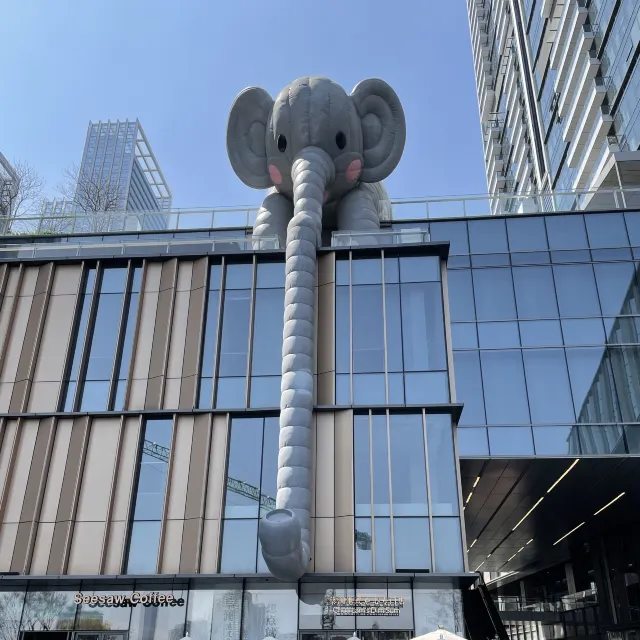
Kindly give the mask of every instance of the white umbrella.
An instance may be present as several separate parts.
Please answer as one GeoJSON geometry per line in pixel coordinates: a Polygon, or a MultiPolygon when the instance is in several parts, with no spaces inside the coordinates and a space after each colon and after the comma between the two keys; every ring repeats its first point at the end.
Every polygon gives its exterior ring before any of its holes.
{"type": "Polygon", "coordinates": [[[444,629],[444,628],[441,624],[438,629],[438,630],[419,636],[412,640],[465,640],[465,639],[444,629]]]}

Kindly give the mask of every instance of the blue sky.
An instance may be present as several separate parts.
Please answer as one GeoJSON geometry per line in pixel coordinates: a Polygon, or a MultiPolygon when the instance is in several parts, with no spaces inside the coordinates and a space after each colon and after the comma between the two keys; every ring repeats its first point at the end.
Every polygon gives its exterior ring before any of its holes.
{"type": "Polygon", "coordinates": [[[394,198],[479,193],[487,192],[465,0],[233,0],[22,0],[4,3],[0,25],[0,58],[3,62],[0,96],[0,149],[8,158],[30,161],[44,176],[49,194],[54,192],[63,169],[81,158],[88,121],[139,118],[173,192],[175,208],[259,203],[261,194],[242,185],[229,166],[225,149],[226,117],[236,94],[247,86],[260,85],[274,95],[291,80],[303,75],[326,75],[350,90],[361,79],[378,76],[391,84],[400,96],[407,118],[407,142],[402,162],[385,183],[394,198]]]}

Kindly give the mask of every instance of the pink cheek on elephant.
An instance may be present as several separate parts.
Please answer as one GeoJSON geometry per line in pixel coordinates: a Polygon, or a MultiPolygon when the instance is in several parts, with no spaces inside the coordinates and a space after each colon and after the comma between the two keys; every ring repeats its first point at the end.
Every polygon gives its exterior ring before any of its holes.
{"type": "Polygon", "coordinates": [[[278,168],[274,165],[270,164],[268,168],[270,178],[272,182],[276,185],[281,185],[283,180],[280,172],[278,168]]]}
{"type": "Polygon", "coordinates": [[[323,195],[323,202],[326,203],[328,201],[329,197],[329,192],[327,191],[325,191],[323,195]]]}
{"type": "Polygon", "coordinates": [[[353,181],[357,180],[361,173],[362,168],[362,164],[361,160],[357,159],[351,162],[348,166],[346,170],[346,176],[349,181],[353,181]]]}

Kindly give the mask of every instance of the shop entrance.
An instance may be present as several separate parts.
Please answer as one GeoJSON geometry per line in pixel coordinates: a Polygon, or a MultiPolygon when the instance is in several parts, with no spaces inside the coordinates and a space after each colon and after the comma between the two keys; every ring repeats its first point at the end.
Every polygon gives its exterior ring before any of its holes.
{"type": "Polygon", "coordinates": [[[21,634],[21,640],[127,640],[127,632],[94,632],[90,631],[86,632],[46,631],[39,632],[26,631],[21,634]]]}
{"type": "MultiPolygon", "coordinates": [[[[413,636],[412,631],[384,630],[357,630],[355,633],[359,640],[410,640],[413,636]]],[[[353,637],[354,631],[308,631],[300,632],[300,640],[349,640],[353,637]]]]}

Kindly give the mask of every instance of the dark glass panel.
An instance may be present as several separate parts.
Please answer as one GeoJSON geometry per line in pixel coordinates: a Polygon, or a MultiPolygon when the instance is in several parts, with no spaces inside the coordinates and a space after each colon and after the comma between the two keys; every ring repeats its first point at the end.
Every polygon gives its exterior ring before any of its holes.
{"type": "Polygon", "coordinates": [[[447,283],[449,303],[449,309],[452,322],[471,321],[476,319],[472,279],[470,270],[454,270],[447,273],[447,283]]]}
{"type": "Polygon", "coordinates": [[[447,267],[450,271],[452,269],[463,268],[467,268],[471,266],[471,261],[469,255],[450,255],[447,261],[447,267]]]}
{"type": "Polygon", "coordinates": [[[131,361],[132,351],[139,300],[139,293],[131,293],[126,314],[124,333],[122,341],[122,347],[117,375],[117,379],[126,381],[129,375],[131,361]]]}
{"type": "Polygon", "coordinates": [[[531,321],[523,321],[519,322],[520,336],[523,347],[532,347],[561,346],[563,342],[560,322],[556,320],[535,320],[531,321]]]}
{"type": "Polygon", "coordinates": [[[431,404],[448,403],[449,399],[448,376],[446,372],[416,372],[405,374],[405,395],[407,404],[431,404]]]}
{"type": "Polygon", "coordinates": [[[519,427],[488,427],[488,433],[491,456],[534,455],[531,426],[521,426],[519,427]]]}
{"type": "Polygon", "coordinates": [[[221,341],[219,375],[223,377],[230,376],[245,376],[247,368],[247,357],[250,316],[251,294],[250,290],[232,290],[225,292],[222,325],[222,336],[221,341]]]}
{"type": "Polygon", "coordinates": [[[463,457],[489,456],[489,451],[486,427],[468,427],[457,429],[457,440],[458,456],[463,457]]]}
{"type": "Polygon", "coordinates": [[[372,469],[376,470],[373,476],[373,488],[374,516],[390,516],[390,509],[388,465],[388,446],[386,416],[374,414],[371,419],[372,421],[371,435],[372,451],[372,469]]]}
{"type": "Polygon", "coordinates": [[[518,348],[520,344],[519,328],[517,322],[486,322],[484,323],[478,323],[478,332],[480,348],[486,348],[490,349],[499,348],[518,348]]]}
{"type": "Polygon", "coordinates": [[[401,570],[409,570],[413,569],[424,570],[431,570],[430,545],[430,539],[428,518],[394,518],[394,523],[395,568],[401,570]]]}
{"type": "Polygon", "coordinates": [[[406,371],[442,370],[446,368],[446,351],[445,346],[441,288],[439,283],[414,283],[401,285],[403,345],[404,365],[406,371]]]}
{"type": "Polygon", "coordinates": [[[608,249],[600,249],[591,251],[592,260],[595,262],[601,262],[620,261],[624,260],[628,261],[632,260],[632,251],[628,248],[612,248],[608,249]]]}
{"type": "MultiPolygon", "coordinates": [[[[431,507],[433,516],[447,516],[458,515],[459,511],[457,482],[456,463],[454,455],[451,417],[446,414],[427,414],[426,419],[429,466],[429,475],[431,495],[431,507]]],[[[395,514],[395,500],[394,502],[394,516],[395,514]]]]}
{"type": "Polygon", "coordinates": [[[551,262],[551,258],[549,252],[531,252],[527,253],[511,253],[511,261],[513,265],[528,265],[547,264],[551,262]]]}
{"type": "Polygon", "coordinates": [[[219,378],[217,382],[216,404],[216,408],[232,409],[239,408],[244,408],[246,405],[246,377],[230,377],[228,378],[219,378]]]}
{"type": "Polygon", "coordinates": [[[348,257],[343,258],[336,258],[336,285],[349,285],[350,281],[350,263],[348,257]]]}
{"type": "Polygon", "coordinates": [[[475,254],[471,256],[471,267],[492,267],[509,266],[511,262],[510,258],[510,254],[475,254]]]}
{"type": "Polygon", "coordinates": [[[219,290],[221,287],[221,280],[222,268],[220,264],[213,264],[210,266],[209,277],[209,290],[219,290]]]}
{"type": "Polygon", "coordinates": [[[229,290],[238,289],[249,289],[252,287],[253,277],[253,266],[250,262],[243,264],[228,264],[226,267],[225,289],[229,290]]]}
{"type": "Polygon", "coordinates": [[[336,370],[339,373],[348,373],[350,370],[350,356],[351,352],[350,339],[350,331],[349,316],[350,312],[349,287],[339,285],[336,289],[336,370]]]}
{"type": "Polygon", "coordinates": [[[389,573],[393,572],[391,552],[391,529],[390,518],[386,517],[374,517],[375,539],[375,571],[380,572],[389,573]]]}
{"type": "Polygon", "coordinates": [[[372,533],[371,517],[355,517],[355,553],[356,571],[369,573],[373,571],[372,533]]]}
{"type": "Polygon", "coordinates": [[[285,263],[281,262],[275,263],[270,263],[257,263],[257,281],[256,286],[258,289],[265,288],[284,288],[285,284],[285,263]]]}
{"type": "MultiPolygon", "coordinates": [[[[84,604],[79,604],[75,624],[75,629],[82,629],[127,630],[129,629],[132,608],[119,606],[112,606],[108,605],[104,606],[84,604]]],[[[123,596],[123,591],[83,590],[83,595],[89,597],[98,596],[96,597],[123,596]]],[[[123,636],[119,635],[112,635],[108,633],[99,640],[124,640],[123,636]]],[[[79,634],[76,635],[77,640],[82,640],[88,636],[87,640],[94,640],[93,634],[90,633],[86,636],[79,634]]]]}
{"type": "Polygon", "coordinates": [[[440,281],[440,261],[438,257],[434,256],[423,256],[419,257],[400,257],[400,282],[415,282],[440,281]]]}
{"type": "Polygon", "coordinates": [[[390,422],[390,438],[392,499],[394,516],[417,516],[428,515],[426,466],[425,459],[425,446],[423,434],[422,414],[391,414],[389,418],[390,422]]]}
{"type": "Polygon", "coordinates": [[[600,345],[604,344],[605,338],[603,323],[601,318],[591,318],[587,319],[565,319],[561,320],[564,344],[568,346],[577,346],[600,345]]]}
{"type": "Polygon", "coordinates": [[[625,429],[628,452],[631,454],[640,454],[640,426],[636,425],[627,425],[623,428],[625,429]]]}
{"type": "Polygon", "coordinates": [[[603,263],[594,265],[595,277],[601,306],[602,314],[613,316],[629,312],[625,310],[625,303],[627,299],[636,300],[640,299],[640,292],[635,277],[635,270],[632,262],[619,262],[617,263],[603,263]]]}
{"type": "Polygon", "coordinates": [[[123,293],[114,294],[100,294],[96,314],[95,324],[93,330],[86,375],[86,380],[110,380],[113,370],[123,302],[123,293]]]}
{"type": "Polygon", "coordinates": [[[506,227],[504,219],[484,219],[468,221],[470,248],[472,254],[477,253],[509,253],[507,239],[506,227]]]}
{"type": "Polygon", "coordinates": [[[398,258],[394,257],[388,258],[388,257],[384,259],[384,279],[386,283],[399,283],[399,271],[398,258]]]}
{"type": "Polygon", "coordinates": [[[352,272],[352,285],[373,285],[382,283],[382,267],[380,258],[368,258],[366,259],[353,259],[351,268],[352,272]]]}
{"type": "Polygon", "coordinates": [[[506,223],[510,250],[513,252],[527,252],[546,251],[548,248],[544,219],[541,217],[514,217],[507,219],[506,223]]]}
{"type": "Polygon", "coordinates": [[[225,510],[224,514],[226,518],[258,518],[259,507],[255,499],[248,497],[237,491],[231,489],[237,482],[240,489],[245,484],[259,492],[260,488],[263,439],[263,418],[233,418],[231,425],[231,431],[228,467],[228,481],[225,500],[225,510]]]}
{"type": "Polygon", "coordinates": [[[554,424],[569,423],[575,420],[564,349],[537,349],[523,351],[523,356],[526,375],[527,389],[532,422],[540,424],[554,424]]]}
{"type": "Polygon", "coordinates": [[[518,314],[519,319],[553,318],[558,316],[558,308],[556,302],[552,271],[550,267],[538,266],[531,266],[527,267],[513,267],[513,274],[518,314]]]}
{"type": "Polygon", "coordinates": [[[640,246],[640,212],[626,212],[624,215],[627,230],[631,245],[635,247],[640,246]]]}
{"type": "Polygon", "coordinates": [[[600,309],[592,265],[566,265],[553,267],[558,301],[561,316],[595,316],[600,315],[600,309]]]}
{"type": "Polygon", "coordinates": [[[558,264],[565,263],[576,263],[591,262],[590,250],[575,250],[573,251],[555,251],[551,252],[551,261],[558,264]]]}
{"type": "Polygon", "coordinates": [[[400,289],[398,284],[389,284],[385,286],[385,304],[386,326],[387,354],[387,368],[389,372],[396,372],[403,371],[402,342],[402,324],[400,298],[400,289]]]}
{"type": "Polygon", "coordinates": [[[580,449],[577,431],[577,427],[573,426],[545,426],[543,427],[533,427],[533,435],[536,455],[580,455],[580,449]]]}
{"type": "Polygon", "coordinates": [[[464,571],[463,562],[460,519],[456,517],[447,518],[442,517],[438,518],[433,518],[433,529],[435,564],[435,571],[439,573],[455,573],[464,571]]]}
{"type": "Polygon", "coordinates": [[[479,321],[500,320],[512,319],[516,317],[513,284],[511,273],[511,269],[501,268],[473,269],[473,278],[477,316],[479,321]]]}
{"type": "Polygon", "coordinates": [[[475,323],[451,323],[451,333],[452,349],[470,349],[478,347],[478,337],[475,323]]]}
{"type": "Polygon", "coordinates": [[[220,572],[229,574],[238,573],[256,573],[256,563],[258,538],[257,534],[258,526],[258,520],[230,520],[226,519],[223,526],[222,549],[220,568],[220,572]]]}
{"type": "Polygon", "coordinates": [[[468,351],[470,352],[454,352],[454,376],[456,387],[456,399],[464,405],[459,425],[486,424],[484,405],[483,386],[478,352],[468,351]]]}
{"type": "Polygon", "coordinates": [[[383,405],[386,403],[385,383],[385,377],[383,373],[378,374],[353,374],[353,404],[366,406],[383,405]]]}
{"type": "Polygon", "coordinates": [[[640,346],[626,346],[608,349],[609,360],[613,374],[613,379],[617,394],[621,416],[623,422],[637,422],[640,417],[640,346]]]}
{"type": "Polygon", "coordinates": [[[370,464],[370,435],[369,414],[364,415],[356,414],[354,417],[354,479],[355,501],[355,516],[369,516],[371,513],[371,487],[370,464]]]}
{"type": "Polygon", "coordinates": [[[251,408],[271,408],[278,407],[280,403],[281,387],[281,376],[268,376],[264,377],[251,377],[250,402],[251,408]]]}
{"type": "Polygon", "coordinates": [[[384,327],[382,286],[378,285],[353,286],[352,290],[353,302],[352,306],[353,322],[353,368],[355,373],[384,372],[384,327]]]}
{"type": "Polygon", "coordinates": [[[602,214],[589,213],[585,215],[585,220],[590,248],[623,247],[628,246],[629,242],[626,231],[623,215],[620,213],[609,212],[602,214]]]}
{"type": "Polygon", "coordinates": [[[551,250],[564,250],[583,249],[588,248],[587,238],[583,219],[583,215],[553,215],[545,217],[549,246],[551,250]]]}
{"type": "Polygon", "coordinates": [[[450,254],[454,255],[465,254],[469,254],[469,245],[467,233],[467,223],[463,221],[458,221],[454,222],[434,222],[430,224],[430,241],[446,241],[450,242],[450,254]]]}
{"type": "Polygon", "coordinates": [[[284,321],[283,317],[284,301],[284,289],[272,289],[260,289],[256,291],[255,298],[252,361],[252,375],[259,376],[280,375],[282,366],[282,349],[284,321]]]}
{"type": "MultiPolygon", "coordinates": [[[[488,424],[526,424],[530,422],[521,352],[517,350],[506,350],[502,351],[481,351],[482,376],[484,385],[486,414],[488,424]]],[[[460,400],[464,403],[464,398],[460,395],[460,400]]]]}

